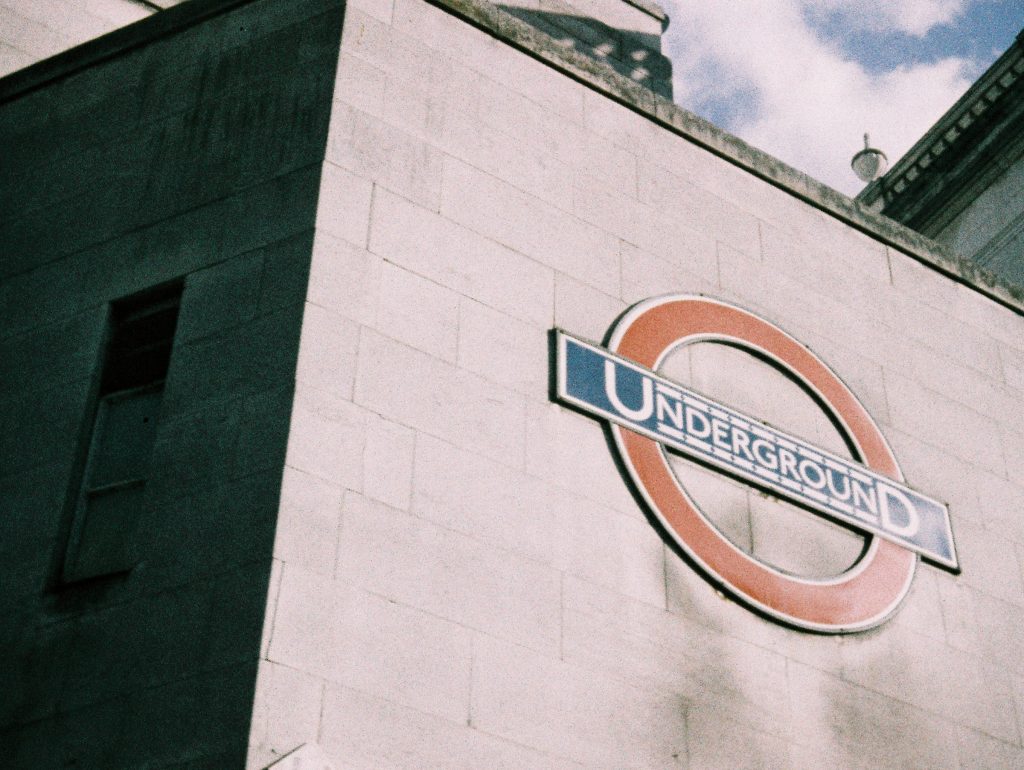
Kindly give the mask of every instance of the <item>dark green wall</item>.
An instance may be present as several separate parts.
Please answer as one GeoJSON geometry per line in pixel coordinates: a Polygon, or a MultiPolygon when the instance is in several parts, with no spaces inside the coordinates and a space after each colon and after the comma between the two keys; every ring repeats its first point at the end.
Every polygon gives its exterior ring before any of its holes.
{"type": "Polygon", "coordinates": [[[242,767],[244,761],[268,582],[300,327],[343,12],[340,0],[192,1],[125,30],[38,66],[35,80],[20,73],[0,82],[0,477],[0,742],[5,768],[242,767]],[[136,546],[140,561],[130,574],[61,586],[59,569],[88,420],[90,384],[97,374],[107,303],[159,283],[184,278],[181,309],[136,546]]]}

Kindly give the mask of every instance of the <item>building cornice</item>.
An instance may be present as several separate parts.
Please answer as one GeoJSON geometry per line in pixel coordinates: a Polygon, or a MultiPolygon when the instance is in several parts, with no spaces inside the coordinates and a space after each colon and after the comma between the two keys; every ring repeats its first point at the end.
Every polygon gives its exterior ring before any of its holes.
{"type": "Polygon", "coordinates": [[[857,197],[861,202],[930,236],[935,236],[1024,154],[1024,36],[1022,32],[1011,46],[946,113],[884,176],[868,185],[857,197]]]}
{"type": "MultiPolygon", "coordinates": [[[[485,0],[426,0],[437,7],[452,14],[685,139],[825,213],[1024,316],[1024,288],[1011,284],[927,237],[871,210],[867,205],[842,194],[647,89],[592,58],[563,47],[546,34],[504,12],[485,0]]],[[[191,0],[0,79],[0,104],[27,94],[51,82],[254,0],[191,0]]]]}

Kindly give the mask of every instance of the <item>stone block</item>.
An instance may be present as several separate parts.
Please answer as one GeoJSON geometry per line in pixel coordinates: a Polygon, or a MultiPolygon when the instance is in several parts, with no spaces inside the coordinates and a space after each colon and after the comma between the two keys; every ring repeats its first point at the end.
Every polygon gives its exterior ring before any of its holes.
{"type": "Polygon", "coordinates": [[[949,645],[970,655],[978,657],[986,664],[1003,668],[1007,672],[1024,672],[1021,662],[1024,653],[1024,644],[1019,638],[1019,629],[1024,621],[1024,612],[1019,605],[1006,602],[949,578],[943,579],[941,575],[938,585],[947,640],[949,645]]]}
{"type": "Polygon", "coordinates": [[[355,174],[330,162],[325,162],[322,167],[320,191],[317,207],[316,228],[360,247],[365,247],[368,237],[371,201],[373,184],[370,179],[355,174]]]}
{"type": "Polygon", "coordinates": [[[362,458],[365,440],[366,412],[342,396],[305,386],[300,383],[296,388],[286,462],[288,466],[318,477],[333,485],[358,489],[361,485],[363,474],[362,458]]]}
{"type": "Polygon", "coordinates": [[[363,493],[369,498],[406,511],[410,505],[412,484],[415,431],[403,426],[371,414],[367,418],[365,447],[363,457],[364,470],[363,493]]]}
{"type": "Polygon", "coordinates": [[[53,29],[52,20],[49,25],[35,17],[31,12],[26,16],[16,8],[5,5],[0,7],[0,26],[9,31],[5,36],[21,49],[30,53],[37,60],[49,57],[86,39],[89,34],[88,29],[77,29],[71,25],[62,30],[53,29]]]}
{"type": "Polygon", "coordinates": [[[267,759],[261,766],[265,766],[302,744],[316,741],[320,725],[320,718],[324,704],[325,682],[302,671],[261,659],[259,665],[255,690],[252,723],[249,736],[250,743],[258,747],[267,759]]]}
{"type": "Polygon", "coordinates": [[[433,88],[424,89],[422,83],[409,83],[390,77],[385,84],[380,116],[387,122],[401,127],[415,136],[426,140],[432,144],[437,144],[452,116],[447,103],[446,94],[433,93],[433,88]]]}
{"type": "Polygon", "coordinates": [[[268,584],[266,608],[260,643],[260,660],[269,660],[270,645],[274,629],[271,621],[276,615],[283,579],[285,563],[278,559],[272,559],[268,584]]]}
{"type": "Polygon", "coordinates": [[[961,767],[969,767],[987,770],[1013,770],[1024,765],[1024,749],[1017,745],[996,739],[976,730],[962,727],[958,731],[959,758],[961,767]]]}
{"type": "MultiPolygon", "coordinates": [[[[868,356],[871,350],[866,343],[875,340],[888,342],[894,333],[872,317],[838,303],[818,292],[811,286],[801,283],[787,275],[766,268],[762,262],[753,260],[743,252],[734,248],[719,250],[721,298],[743,306],[767,318],[798,338],[809,332],[846,344],[853,339],[857,343],[851,346],[855,352],[868,356]]],[[[878,350],[884,350],[880,343],[878,350]]]]}
{"type": "Polygon", "coordinates": [[[69,711],[196,675],[201,670],[207,654],[203,631],[210,632],[217,624],[210,619],[212,600],[208,586],[193,583],[172,590],[122,603],[83,615],[74,629],[74,642],[68,646],[68,655],[60,698],[60,710],[69,711]],[[167,638],[175,639],[176,655],[166,655],[167,638]],[[113,634],[118,638],[117,654],[111,654],[109,640],[113,634]]]}
{"type": "MultiPolygon", "coordinates": [[[[334,102],[341,102],[371,115],[379,116],[383,115],[384,94],[389,77],[384,71],[356,56],[344,52],[339,55],[333,98],[334,102]]],[[[367,0],[369,4],[380,0],[367,0]]],[[[350,11],[356,11],[355,7],[350,7],[350,11]]]]}
{"type": "Polygon", "coordinates": [[[922,304],[894,306],[894,315],[890,323],[894,329],[898,329],[921,344],[939,351],[964,367],[998,384],[1002,376],[997,344],[987,333],[922,304]],[[904,312],[909,306],[913,310],[904,312]]]}
{"type": "Polygon", "coordinates": [[[318,231],[314,242],[307,301],[364,325],[376,324],[382,262],[380,257],[322,231],[318,231]]]}
{"type": "MultiPolygon", "coordinates": [[[[280,241],[286,237],[311,230],[315,226],[316,204],[320,181],[320,165],[291,172],[256,184],[222,202],[210,204],[195,214],[199,221],[198,232],[189,232],[192,225],[188,213],[162,227],[158,224],[147,230],[139,253],[153,253],[166,259],[173,255],[172,266],[178,266],[182,257],[174,253],[174,246],[195,249],[194,238],[207,239],[214,244],[214,254],[237,254],[280,241]],[[275,216],[265,216],[266,212],[274,212],[275,216]],[[166,238],[161,246],[155,242],[166,238]]],[[[204,254],[204,261],[212,255],[204,254]]]]}
{"type": "Polygon", "coordinates": [[[1021,339],[1019,328],[1019,314],[1001,305],[967,285],[956,284],[957,300],[955,307],[955,314],[960,319],[1011,347],[1024,351],[1024,343],[1021,339]]]}
{"type": "MultiPolygon", "coordinates": [[[[546,64],[508,45],[492,45],[473,46],[470,50],[475,55],[470,61],[471,65],[509,91],[520,95],[535,106],[534,110],[541,110],[557,119],[564,125],[583,126],[583,89],[546,64]]],[[[502,105],[497,102],[504,101],[507,106],[503,109],[515,109],[518,100],[500,95],[500,89],[489,89],[481,94],[484,99],[489,91],[496,97],[495,104],[501,116],[502,105]]],[[[482,116],[492,113],[489,108],[481,104],[482,116]]]]}
{"type": "Polygon", "coordinates": [[[792,770],[790,755],[790,744],[778,737],[751,728],[719,714],[699,708],[694,708],[688,713],[687,722],[690,767],[697,767],[708,770],[792,770]]]}
{"type": "Polygon", "coordinates": [[[140,518],[136,543],[141,563],[145,563],[146,586],[154,590],[171,588],[185,582],[207,579],[255,559],[269,558],[272,552],[275,526],[278,514],[281,471],[280,461],[273,469],[224,482],[218,479],[203,481],[193,486],[173,477],[158,475],[147,482],[148,505],[140,518]]]}
{"type": "Polygon", "coordinates": [[[900,293],[902,301],[913,301],[922,302],[940,310],[947,311],[956,304],[959,294],[958,285],[928,266],[895,249],[888,247],[893,288],[900,293]]]}
{"type": "Polygon", "coordinates": [[[376,329],[387,335],[432,356],[452,363],[456,361],[459,331],[459,297],[453,291],[385,261],[382,267],[376,329]]]}
{"type": "Polygon", "coordinates": [[[1017,727],[1013,712],[1012,690],[1004,678],[996,675],[994,666],[942,644],[923,638],[910,629],[887,626],[884,632],[850,637],[842,647],[843,678],[891,698],[910,703],[918,708],[940,714],[950,720],[975,727],[1000,738],[1017,742],[1017,727]],[[925,656],[918,653],[923,647],[929,651],[925,656]]]}
{"type": "Polygon", "coordinates": [[[458,365],[474,372],[503,387],[518,391],[530,398],[546,401],[548,388],[548,336],[544,328],[524,323],[472,300],[463,298],[459,305],[458,365]]]}
{"type": "Polygon", "coordinates": [[[393,0],[355,0],[351,5],[347,6],[347,10],[357,10],[386,24],[391,24],[394,10],[394,4],[393,0]]]}
{"type": "MultiPolygon", "coordinates": [[[[554,296],[554,325],[568,332],[598,342],[602,342],[612,324],[627,307],[627,302],[594,288],[589,285],[564,274],[557,274],[555,279],[554,296]]],[[[630,286],[629,281],[625,279],[623,287],[630,286]]]]}
{"type": "Polygon", "coordinates": [[[164,411],[153,448],[150,465],[159,471],[153,478],[173,479],[180,485],[199,486],[229,479],[233,475],[235,451],[242,412],[240,399],[222,399],[216,401],[208,400],[202,407],[181,415],[169,415],[164,411]]]}
{"type": "Polygon", "coordinates": [[[10,640],[5,640],[3,651],[9,662],[0,675],[0,681],[6,694],[0,709],[0,721],[5,727],[25,724],[57,715],[68,664],[74,649],[76,633],[73,622],[59,622],[24,629],[10,640]]]}
{"type": "Polygon", "coordinates": [[[5,363],[0,375],[0,397],[7,398],[37,390],[42,386],[87,378],[101,365],[100,354],[107,313],[106,307],[98,306],[77,315],[57,320],[22,333],[3,337],[0,341],[0,357],[5,363]]]}
{"type": "Polygon", "coordinates": [[[808,749],[828,766],[846,767],[862,761],[864,767],[889,768],[919,767],[956,769],[958,765],[956,730],[952,723],[938,716],[800,664],[791,663],[789,667],[791,706],[795,723],[803,726],[795,738],[797,744],[808,749]]]}
{"type": "MultiPolygon", "coordinates": [[[[1006,466],[1006,477],[1011,481],[1019,485],[1024,485],[1024,431],[1016,431],[1000,425],[999,433],[1002,453],[1006,466]]],[[[998,473],[999,469],[993,466],[992,470],[998,473]]]]}
{"type": "MultiPolygon", "coordinates": [[[[799,726],[791,723],[787,700],[786,658],[781,654],[709,630],[679,616],[568,576],[563,587],[564,622],[562,659],[569,663],[620,678],[623,682],[681,696],[688,703],[688,726],[692,728],[695,715],[701,714],[708,719],[726,719],[735,726],[770,734],[775,741],[788,739],[799,726]]],[[[728,741],[728,730],[721,736],[728,741]]]]}
{"type": "Polygon", "coordinates": [[[171,766],[198,757],[219,756],[226,766],[236,766],[244,761],[257,664],[239,665],[134,693],[130,696],[124,709],[126,715],[122,737],[124,749],[120,756],[121,767],[138,766],[146,762],[171,766]]]}
{"type": "MultiPolygon", "coordinates": [[[[957,522],[955,534],[958,555],[963,572],[959,579],[961,583],[1005,601],[1024,606],[1024,590],[1014,543],[1004,532],[984,530],[966,521],[957,522]]],[[[1015,514],[1019,516],[1022,509],[1016,509],[1015,514]]]]}
{"type": "Polygon", "coordinates": [[[350,688],[462,724],[468,717],[472,637],[469,629],[296,567],[285,565],[273,620],[274,629],[269,646],[268,660],[350,688]]]}
{"type": "Polygon", "coordinates": [[[947,642],[942,612],[942,602],[939,585],[940,581],[949,580],[951,576],[924,565],[919,565],[908,593],[894,616],[886,622],[886,628],[893,627],[908,630],[923,637],[945,643],[947,642]]]}
{"type": "Polygon", "coordinates": [[[495,459],[518,464],[523,452],[525,414],[523,397],[507,389],[369,330],[364,330],[360,348],[360,365],[357,379],[355,401],[385,418],[445,439],[495,459]]]}
{"type": "Polygon", "coordinates": [[[277,242],[269,244],[259,250],[263,259],[263,268],[261,277],[258,304],[258,312],[262,314],[306,300],[309,283],[311,255],[314,241],[314,231],[306,231],[285,238],[277,242]]]}
{"type": "Polygon", "coordinates": [[[680,697],[626,683],[597,672],[543,656],[485,637],[476,637],[474,648],[471,724],[481,730],[585,765],[609,765],[617,767],[686,767],[686,721],[687,704],[680,697]]]}
{"type": "Polygon", "coordinates": [[[616,466],[604,429],[598,421],[553,404],[540,404],[528,403],[527,408],[526,447],[526,471],[570,493],[632,515],[637,515],[638,505],[616,466]]]}
{"type": "Polygon", "coordinates": [[[999,345],[999,353],[1002,366],[1003,378],[1006,384],[1015,390],[1018,394],[1024,392],[1024,353],[1012,347],[1005,345],[999,345]]]}
{"type": "Polygon", "coordinates": [[[641,201],[690,227],[699,224],[701,232],[716,240],[721,241],[754,258],[760,258],[760,237],[758,219],[738,207],[703,189],[693,180],[684,179],[659,168],[655,174],[649,165],[640,164],[639,197],[641,201]]]}
{"type": "Polygon", "coordinates": [[[13,770],[35,770],[54,762],[55,746],[59,745],[62,727],[56,718],[37,720],[31,724],[0,732],[0,736],[9,747],[10,752],[6,760],[13,770]]]}
{"type": "Polygon", "coordinates": [[[332,113],[326,160],[362,178],[373,182],[434,211],[438,210],[440,201],[443,154],[434,147],[379,119],[341,103],[337,103],[332,113]]]}
{"type": "Polygon", "coordinates": [[[273,556],[288,565],[295,565],[316,573],[330,575],[334,572],[338,539],[341,525],[343,489],[320,478],[286,466],[281,483],[280,504],[277,522],[273,556]]]}
{"type": "Polygon", "coordinates": [[[538,148],[518,137],[509,135],[507,126],[504,132],[499,128],[482,124],[478,119],[454,111],[446,117],[440,144],[446,153],[488,174],[504,180],[519,189],[564,210],[568,210],[572,204],[573,171],[568,163],[552,155],[544,147],[538,148]]]}
{"type": "Polygon", "coordinates": [[[200,632],[192,631],[201,646],[199,655],[191,656],[190,666],[207,671],[218,670],[227,666],[244,666],[258,657],[266,612],[267,591],[272,565],[269,547],[264,546],[258,553],[251,554],[242,564],[229,565],[226,570],[220,570],[197,586],[201,598],[192,600],[201,607],[208,598],[209,612],[206,627],[200,632]]]}
{"type": "Polygon", "coordinates": [[[399,81],[428,85],[443,91],[446,81],[452,70],[452,59],[446,52],[433,50],[424,42],[430,38],[422,33],[422,28],[417,28],[414,35],[402,32],[404,13],[400,6],[394,17],[395,25],[389,25],[356,9],[347,10],[341,46],[342,55],[350,55],[360,59],[399,81]]]}
{"type": "Polygon", "coordinates": [[[295,374],[296,381],[338,397],[350,399],[353,392],[360,327],[356,324],[316,304],[308,303],[304,309],[295,374]]]}
{"type": "MultiPolygon", "coordinates": [[[[642,162],[655,159],[660,155],[661,145],[666,141],[666,132],[628,107],[612,100],[604,95],[587,89],[583,94],[584,104],[584,126],[587,131],[602,137],[622,149],[635,153],[642,162]]],[[[667,141],[672,143],[685,141],[669,135],[667,141]]]]}
{"type": "Polygon", "coordinates": [[[568,214],[550,208],[537,199],[496,178],[449,157],[445,164],[445,179],[441,207],[441,214],[484,236],[531,257],[539,262],[616,296],[620,289],[618,242],[613,236],[568,214]]]}
{"type": "Polygon", "coordinates": [[[715,244],[684,228],[674,226],[665,230],[665,239],[662,246],[651,246],[657,249],[654,253],[623,241],[621,245],[622,261],[622,279],[621,296],[626,302],[631,304],[651,297],[669,293],[701,294],[718,294],[717,275],[717,253],[715,244]]]}
{"type": "Polygon", "coordinates": [[[637,510],[629,517],[596,502],[585,500],[533,477],[421,434],[417,440],[413,509],[414,514],[503,550],[511,551],[656,606],[664,605],[663,557],[659,537],[637,510]]]}
{"type": "MultiPolygon", "coordinates": [[[[220,329],[201,338],[175,346],[171,360],[162,405],[165,414],[183,414],[203,404],[229,396],[240,397],[287,383],[294,377],[297,348],[297,334],[303,321],[303,306],[299,303],[255,318],[245,323],[220,329]]],[[[186,291],[182,297],[181,317],[187,328],[196,328],[202,322],[190,320],[200,311],[201,295],[193,298],[186,291]]]]}
{"type": "Polygon", "coordinates": [[[338,578],[399,603],[486,633],[554,656],[558,653],[561,630],[561,580],[558,571],[512,553],[384,506],[350,492],[346,494],[341,539],[338,554],[338,578]]]}
{"type": "Polygon", "coordinates": [[[186,290],[188,295],[180,314],[175,337],[177,342],[188,342],[224,331],[252,319],[257,313],[263,267],[262,254],[257,250],[190,274],[187,278],[186,290]]]}
{"type": "Polygon", "coordinates": [[[554,290],[554,274],[550,268],[395,195],[379,189],[375,198],[369,250],[392,262],[495,309],[534,324],[545,326],[551,321],[554,290]]]}
{"type": "Polygon", "coordinates": [[[812,238],[805,235],[795,234],[776,226],[761,222],[761,241],[763,261],[768,268],[786,273],[795,279],[813,286],[819,291],[834,296],[842,296],[862,309],[883,307],[891,282],[888,257],[885,247],[875,241],[865,238],[850,242],[844,236],[837,240],[845,228],[837,222],[829,229],[818,228],[815,235],[822,231],[832,234],[832,238],[812,238]]]}
{"type": "Polygon", "coordinates": [[[37,61],[37,57],[30,53],[18,49],[7,43],[0,43],[0,75],[6,75],[19,70],[37,61]]]}
{"type": "Polygon", "coordinates": [[[349,688],[330,684],[327,688],[322,721],[321,742],[326,751],[337,759],[339,765],[354,770],[375,770],[383,766],[396,769],[416,770],[426,767],[443,767],[455,770],[476,770],[482,767],[512,769],[526,767],[544,769],[579,768],[576,764],[488,734],[464,723],[460,724],[377,697],[368,696],[349,688]]]}
{"type": "MultiPolygon", "coordinates": [[[[636,199],[637,179],[635,150],[618,146],[584,129],[578,120],[567,121],[556,111],[537,103],[534,95],[517,93],[513,85],[491,83],[480,92],[480,121],[510,137],[522,146],[555,158],[567,164],[576,172],[584,172],[603,188],[636,199]]],[[[484,74],[494,78],[494,73],[484,69],[484,74]]]]}
{"type": "Polygon", "coordinates": [[[895,427],[935,446],[948,447],[951,452],[964,460],[999,474],[1013,461],[1008,458],[1005,466],[1002,448],[994,439],[1000,433],[996,421],[897,374],[885,371],[886,393],[895,427]],[[950,436],[956,436],[956,442],[950,442],[950,436]]]}
{"type": "Polygon", "coordinates": [[[232,478],[243,478],[254,474],[280,469],[284,463],[294,390],[291,384],[245,396],[242,401],[237,438],[232,465],[232,478]]]}

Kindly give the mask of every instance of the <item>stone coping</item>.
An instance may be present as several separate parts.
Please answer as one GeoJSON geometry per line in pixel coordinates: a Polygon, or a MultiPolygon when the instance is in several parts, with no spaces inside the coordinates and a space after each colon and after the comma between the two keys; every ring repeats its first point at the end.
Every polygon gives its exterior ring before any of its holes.
{"type": "Polygon", "coordinates": [[[661,6],[650,0],[623,0],[623,1],[647,14],[661,22],[663,32],[669,25],[669,17],[661,6]]]}
{"type": "MultiPolygon", "coordinates": [[[[596,60],[558,45],[552,38],[495,7],[486,0],[426,0],[432,4],[460,18],[671,131],[782,190],[954,280],[1024,316],[1024,288],[1001,279],[966,258],[895,221],[870,211],[867,207],[795,169],[625,77],[596,60]]],[[[64,77],[254,0],[190,0],[0,79],[0,105],[64,77]]]]}

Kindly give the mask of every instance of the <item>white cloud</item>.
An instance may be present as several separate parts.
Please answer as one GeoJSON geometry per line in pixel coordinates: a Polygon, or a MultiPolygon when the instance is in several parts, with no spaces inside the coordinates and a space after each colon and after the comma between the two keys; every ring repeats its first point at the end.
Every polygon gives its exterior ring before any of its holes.
{"type": "Polygon", "coordinates": [[[967,0],[804,0],[803,5],[809,13],[835,14],[853,28],[873,32],[898,31],[917,36],[923,36],[934,27],[950,23],[965,10],[967,0]]]}
{"type": "MultiPolygon", "coordinates": [[[[875,145],[883,148],[892,163],[927,130],[969,85],[969,61],[952,57],[925,64],[912,64],[886,73],[873,73],[842,54],[838,46],[820,38],[805,16],[806,6],[799,0],[683,0],[668,12],[672,18],[667,48],[675,67],[676,101],[700,115],[729,100],[724,127],[747,141],[843,192],[854,195],[862,185],[848,168],[851,156],[862,147],[862,133],[869,132],[875,145]]],[[[911,0],[903,5],[904,23],[922,29],[926,18],[945,19],[961,5],[954,0],[911,0]]],[[[820,5],[828,4],[847,13],[882,4],[873,0],[815,0],[820,5]]]]}

